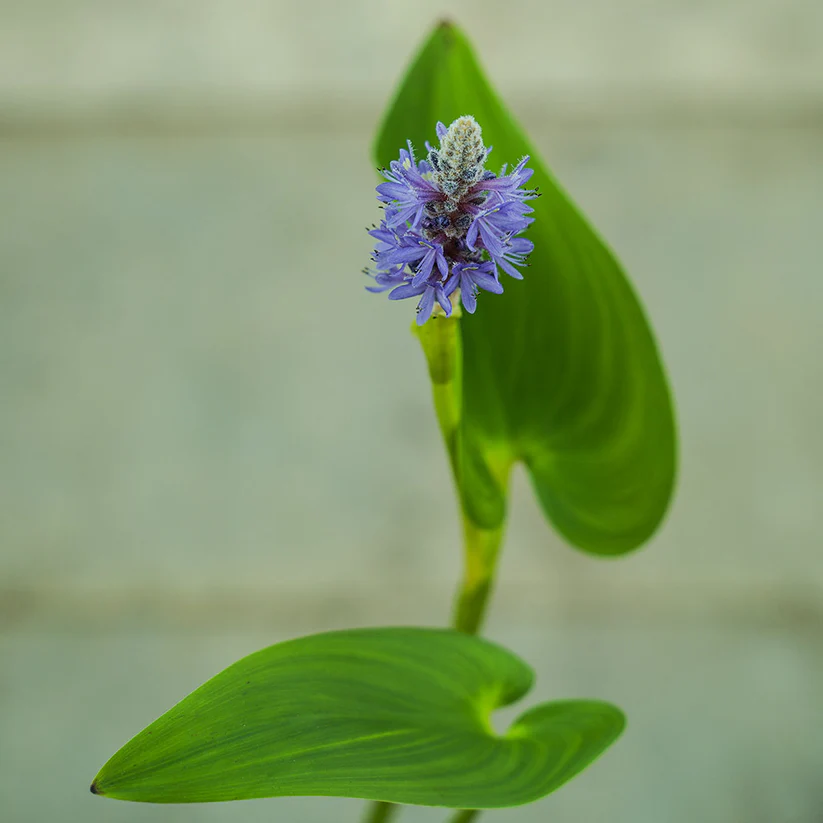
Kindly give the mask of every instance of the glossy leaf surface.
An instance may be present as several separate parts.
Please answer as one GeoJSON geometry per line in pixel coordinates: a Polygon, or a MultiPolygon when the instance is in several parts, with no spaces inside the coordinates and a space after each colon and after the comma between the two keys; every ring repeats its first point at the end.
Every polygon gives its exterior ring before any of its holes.
{"type": "Polygon", "coordinates": [[[522,131],[489,86],[463,34],[452,25],[438,27],[411,66],[375,142],[376,161],[385,167],[410,138],[421,155],[426,140],[435,143],[434,126],[438,119],[447,125],[459,116],[472,113],[482,126],[486,144],[495,147],[487,166],[496,172],[504,162],[512,164],[528,153],[535,173],[529,185],[538,186],[543,196],[533,202],[535,222],[526,234],[536,245],[523,283],[501,275],[506,292],[501,296],[481,295],[476,314],[461,318],[464,351],[459,476],[464,511],[481,529],[498,529],[505,518],[507,477],[514,461],[524,460],[546,515],[572,544],[596,554],[617,554],[636,548],[654,532],[669,504],[675,473],[675,430],[669,393],[653,337],[641,308],[614,256],[560,189],[522,131]]]}
{"type": "Polygon", "coordinates": [[[278,644],[242,659],[203,685],[130,741],[107,762],[92,785],[93,792],[120,799],[165,803],[203,802],[292,795],[330,795],[459,808],[503,807],[531,802],[553,791],[598,756],[620,734],[625,720],[619,710],[604,702],[579,700],[545,704],[525,712],[503,737],[496,734],[489,723],[490,711],[519,699],[531,686],[533,672],[512,653],[481,639],[446,630],[400,628],[354,630],[314,635],[278,644]]]}

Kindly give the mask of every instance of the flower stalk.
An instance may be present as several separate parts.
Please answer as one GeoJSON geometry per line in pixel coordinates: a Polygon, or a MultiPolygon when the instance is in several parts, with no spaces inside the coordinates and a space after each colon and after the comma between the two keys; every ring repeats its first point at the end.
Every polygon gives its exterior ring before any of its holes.
{"type": "Polygon", "coordinates": [[[381,801],[374,801],[368,808],[366,817],[363,823],[388,823],[400,808],[397,804],[381,801]]]}
{"type": "Polygon", "coordinates": [[[448,455],[461,512],[464,542],[464,576],[455,600],[452,626],[458,630],[471,634],[477,633],[482,622],[493,581],[497,558],[502,539],[503,529],[488,530],[479,528],[465,512],[462,503],[459,429],[462,409],[462,341],[459,318],[441,316],[414,330],[426,357],[437,419],[448,455]]]}

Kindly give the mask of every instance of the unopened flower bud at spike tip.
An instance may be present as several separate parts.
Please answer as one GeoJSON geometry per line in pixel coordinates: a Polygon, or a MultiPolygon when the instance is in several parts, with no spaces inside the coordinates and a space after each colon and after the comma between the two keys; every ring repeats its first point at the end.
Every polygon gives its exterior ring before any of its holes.
{"type": "Polygon", "coordinates": [[[524,188],[533,173],[525,156],[508,175],[505,166],[499,176],[484,168],[491,149],[484,145],[481,126],[471,114],[456,119],[447,127],[439,121],[435,127],[439,148],[427,144],[427,159],[417,159],[410,141],[400,152],[399,159],[381,172],[387,181],[377,186],[377,195],[385,214],[379,227],[368,232],[377,241],[373,254],[374,269],[366,271],[375,282],[367,290],[375,292],[389,291],[390,300],[419,297],[417,321],[421,326],[432,316],[452,316],[461,304],[469,314],[475,311],[478,292],[503,293],[499,278],[500,269],[517,280],[523,278],[517,267],[523,267],[534,245],[521,235],[533,221],[527,201],[537,196],[536,190],[524,188]]]}

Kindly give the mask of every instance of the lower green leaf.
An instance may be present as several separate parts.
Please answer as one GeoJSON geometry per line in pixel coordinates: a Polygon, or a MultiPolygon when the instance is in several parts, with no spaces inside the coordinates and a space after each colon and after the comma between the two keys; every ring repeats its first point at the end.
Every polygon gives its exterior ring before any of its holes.
{"type": "Polygon", "coordinates": [[[523,714],[504,736],[496,735],[489,721],[492,710],[520,699],[532,686],[533,672],[517,656],[487,641],[449,630],[393,628],[341,631],[310,636],[275,645],[240,660],[199,688],[126,744],[103,767],[91,787],[93,793],[120,799],[161,803],[205,802],[294,795],[337,796],[457,808],[495,808],[529,803],[553,791],[595,759],[622,731],[625,719],[619,709],[600,701],[574,700],[539,705],[523,714]]]}

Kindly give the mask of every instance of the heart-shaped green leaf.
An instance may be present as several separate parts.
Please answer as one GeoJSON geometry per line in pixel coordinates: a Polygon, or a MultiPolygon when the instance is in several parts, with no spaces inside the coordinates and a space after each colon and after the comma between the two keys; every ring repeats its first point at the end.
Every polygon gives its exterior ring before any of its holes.
{"type": "Polygon", "coordinates": [[[522,131],[489,86],[463,34],[449,23],[437,28],[412,65],[390,109],[375,144],[377,163],[386,166],[410,138],[418,149],[433,139],[436,120],[447,124],[468,113],[481,123],[486,145],[493,145],[495,162],[512,164],[528,153],[535,173],[529,185],[538,186],[543,196],[533,203],[535,221],[526,234],[536,245],[523,283],[506,278],[503,296],[484,296],[475,315],[461,319],[464,357],[458,481],[465,513],[480,529],[498,530],[505,518],[507,477],[514,461],[524,460],[545,513],[572,544],[596,554],[618,554],[637,547],[654,532],[670,502],[675,470],[675,430],[669,393],[653,338],[641,308],[615,258],[555,182],[522,131]]]}
{"type": "Polygon", "coordinates": [[[490,808],[524,804],[548,794],[583,769],[617,737],[624,726],[623,714],[611,705],[595,701],[566,701],[542,705],[525,712],[502,737],[490,727],[490,711],[519,699],[531,686],[533,672],[513,654],[486,641],[448,630],[396,628],[356,630],[319,634],[282,643],[246,657],[214,677],[131,740],[106,763],[92,785],[92,792],[120,799],[164,803],[202,802],[294,795],[327,795],[459,808],[490,808]]]}

